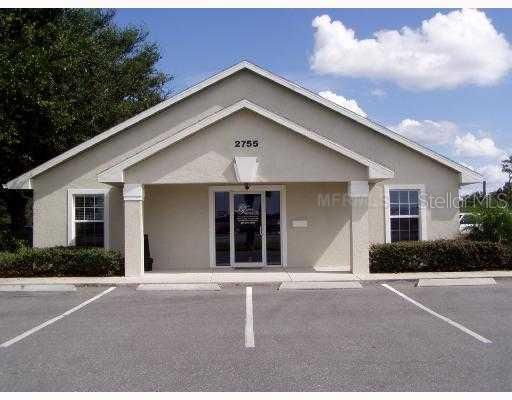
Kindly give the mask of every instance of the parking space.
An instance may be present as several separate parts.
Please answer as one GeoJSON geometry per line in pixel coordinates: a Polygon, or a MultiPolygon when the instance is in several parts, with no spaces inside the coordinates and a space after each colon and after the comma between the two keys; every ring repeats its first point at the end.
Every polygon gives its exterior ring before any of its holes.
{"type": "Polygon", "coordinates": [[[105,288],[95,287],[85,287],[73,292],[0,292],[0,344],[60,314],[105,290],[105,288]]]}
{"type": "Polygon", "coordinates": [[[507,345],[510,341],[507,336],[512,332],[512,315],[511,311],[512,295],[512,280],[508,279],[497,280],[497,285],[481,286],[462,286],[421,288],[402,283],[395,283],[391,285],[409,296],[448,317],[454,319],[500,345],[507,345]]]}
{"type": "MultiPolygon", "coordinates": [[[[510,390],[512,374],[501,368],[510,363],[508,351],[505,346],[487,345],[427,313],[378,285],[367,285],[361,290],[281,292],[275,297],[255,290],[255,328],[258,353],[265,352],[259,359],[262,364],[269,359],[279,360],[279,373],[274,374],[273,387],[281,386],[285,390],[305,390],[309,387],[323,390],[510,390]],[[288,381],[282,381],[278,377],[288,377],[288,381]],[[265,324],[258,323],[263,319],[265,324]]],[[[410,283],[405,283],[411,291],[417,290],[410,283]]],[[[512,330],[509,330],[502,340],[507,340],[512,330]]]]}
{"type": "MultiPolygon", "coordinates": [[[[362,289],[277,291],[277,285],[227,286],[216,292],[200,291],[137,291],[132,287],[119,287],[70,315],[8,347],[0,350],[0,389],[17,391],[96,390],[152,391],[157,390],[185,391],[220,390],[234,391],[267,390],[271,391],[328,390],[425,390],[494,391],[512,390],[512,349],[509,338],[512,333],[512,313],[508,312],[512,291],[512,281],[505,280],[492,287],[439,287],[417,288],[410,282],[396,282],[388,285],[428,308],[490,339],[493,343],[485,343],[411,303],[378,283],[364,284],[362,289]]],[[[106,288],[81,288],[73,294],[3,294],[1,325],[2,341],[103,292],[106,288]]]]}
{"type": "Polygon", "coordinates": [[[98,301],[93,303],[76,313],[6,349],[0,353],[0,360],[5,364],[0,373],[0,387],[10,390],[101,390],[159,390],[182,387],[202,387],[203,382],[215,382],[217,375],[236,374],[236,370],[222,372],[224,367],[219,361],[226,360],[225,368],[232,368],[237,363],[233,351],[244,349],[244,303],[239,288],[235,291],[211,292],[140,292],[132,288],[120,287],[98,301]],[[17,379],[21,376],[31,376],[35,366],[37,371],[38,380],[17,379]]]}

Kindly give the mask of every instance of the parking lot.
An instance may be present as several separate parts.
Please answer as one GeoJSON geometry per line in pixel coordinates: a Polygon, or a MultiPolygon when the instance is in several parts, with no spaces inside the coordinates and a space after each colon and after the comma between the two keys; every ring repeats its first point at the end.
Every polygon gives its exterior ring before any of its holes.
{"type": "Polygon", "coordinates": [[[7,391],[393,391],[512,391],[512,280],[502,279],[496,285],[473,287],[415,287],[413,282],[363,283],[363,289],[325,290],[277,290],[277,285],[225,286],[219,291],[136,291],[134,287],[80,287],[76,292],[60,293],[33,292],[0,293],[0,390],[7,391]]]}

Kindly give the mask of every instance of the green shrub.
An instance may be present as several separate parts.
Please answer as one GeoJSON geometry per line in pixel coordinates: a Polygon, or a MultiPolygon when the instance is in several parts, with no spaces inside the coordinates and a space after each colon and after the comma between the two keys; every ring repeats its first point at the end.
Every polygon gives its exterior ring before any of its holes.
{"type": "Polygon", "coordinates": [[[0,277],[32,277],[85,276],[110,276],[123,274],[123,264],[121,254],[115,250],[107,250],[96,248],[63,247],[43,248],[34,248],[22,247],[13,252],[0,252],[0,277]]]}
{"type": "Polygon", "coordinates": [[[500,243],[481,241],[474,241],[462,239],[446,240],[400,242],[385,244],[375,244],[370,247],[370,272],[377,273],[422,272],[464,271],[512,269],[512,248],[500,243]]]}
{"type": "Polygon", "coordinates": [[[470,238],[477,240],[500,242],[512,242],[512,210],[507,207],[496,205],[483,205],[472,208],[471,212],[474,216],[474,225],[469,229],[470,238]]]}

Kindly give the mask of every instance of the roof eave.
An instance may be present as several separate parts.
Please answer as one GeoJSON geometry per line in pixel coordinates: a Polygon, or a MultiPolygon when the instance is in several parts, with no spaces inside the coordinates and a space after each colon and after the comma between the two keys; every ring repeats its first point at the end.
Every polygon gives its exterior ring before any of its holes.
{"type": "Polygon", "coordinates": [[[370,181],[379,181],[389,179],[391,179],[395,177],[395,175],[394,171],[390,170],[391,169],[386,168],[379,164],[373,164],[368,167],[368,177],[370,181]]]}
{"type": "Polygon", "coordinates": [[[29,190],[33,189],[32,186],[32,179],[28,178],[23,175],[20,176],[2,185],[3,189],[20,190],[29,190]]]}
{"type": "Polygon", "coordinates": [[[325,106],[332,110],[396,141],[460,173],[461,177],[461,184],[477,183],[484,181],[482,176],[458,163],[398,134],[383,126],[342,107],[299,85],[264,69],[256,65],[244,60],[179,93],[174,96],[127,120],[46,162],[7,183],[2,186],[12,189],[31,189],[30,179],[57,165],[81,152],[134,125],[166,109],[172,105],[235,73],[245,69],[249,70],[325,106]]]}
{"type": "Polygon", "coordinates": [[[461,172],[461,185],[467,185],[472,184],[481,183],[484,181],[484,177],[480,174],[474,171],[468,169],[468,171],[465,171],[461,172]]]}

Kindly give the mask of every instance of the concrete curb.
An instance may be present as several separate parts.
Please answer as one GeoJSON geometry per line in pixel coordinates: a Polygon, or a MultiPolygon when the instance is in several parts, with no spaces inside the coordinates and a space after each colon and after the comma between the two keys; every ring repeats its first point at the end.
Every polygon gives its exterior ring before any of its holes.
{"type": "Polygon", "coordinates": [[[14,284],[8,285],[2,284],[0,287],[0,292],[71,292],[77,290],[75,285],[65,284],[14,284]]]}
{"type": "Polygon", "coordinates": [[[38,278],[0,278],[0,287],[8,285],[59,285],[96,286],[131,286],[143,284],[252,284],[260,283],[265,284],[279,284],[283,282],[332,282],[336,281],[341,282],[351,281],[368,282],[380,282],[407,281],[416,283],[420,279],[444,279],[467,278],[512,278],[512,271],[440,272],[408,273],[393,274],[389,273],[363,274],[337,273],[325,273],[311,272],[305,273],[290,270],[284,273],[271,271],[255,273],[239,272],[205,272],[193,273],[187,272],[181,273],[175,272],[167,274],[146,274],[141,277],[60,277],[38,278]]]}
{"type": "Polygon", "coordinates": [[[337,289],[358,289],[362,288],[361,283],[354,281],[333,281],[329,282],[323,281],[325,282],[284,282],[279,286],[279,290],[314,290],[337,289]]]}
{"type": "Polygon", "coordinates": [[[448,279],[461,278],[512,278],[512,271],[506,271],[500,270],[498,271],[481,271],[459,272],[418,272],[396,273],[382,273],[360,274],[356,274],[357,278],[362,281],[396,281],[402,280],[411,281],[421,279],[433,279],[444,278],[448,279]]]}
{"type": "Polygon", "coordinates": [[[217,291],[221,290],[220,285],[216,284],[141,284],[137,286],[136,290],[143,291],[217,291]]]}
{"type": "Polygon", "coordinates": [[[491,278],[454,278],[448,279],[444,278],[438,278],[436,279],[419,279],[417,286],[420,287],[433,287],[456,286],[472,286],[491,285],[495,285],[496,283],[495,279],[491,278]]]}

